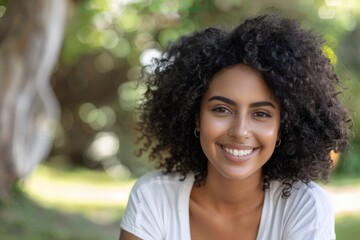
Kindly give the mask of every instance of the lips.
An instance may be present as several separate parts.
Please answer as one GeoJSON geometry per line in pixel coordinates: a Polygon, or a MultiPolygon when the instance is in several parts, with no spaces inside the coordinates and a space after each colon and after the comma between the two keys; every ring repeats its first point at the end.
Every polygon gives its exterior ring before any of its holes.
{"type": "Polygon", "coordinates": [[[236,149],[223,146],[222,145],[222,149],[229,154],[237,157],[241,157],[249,155],[254,151],[254,148],[242,149],[236,149]]]}

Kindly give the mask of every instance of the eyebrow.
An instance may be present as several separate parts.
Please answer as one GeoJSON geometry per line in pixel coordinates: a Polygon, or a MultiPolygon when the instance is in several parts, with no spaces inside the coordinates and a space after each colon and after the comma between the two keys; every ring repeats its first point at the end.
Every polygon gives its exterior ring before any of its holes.
{"type": "MultiPolygon", "coordinates": [[[[208,101],[208,102],[217,100],[220,101],[221,101],[230,105],[236,106],[237,105],[236,102],[228,98],[221,96],[212,96],[208,101]]],[[[267,106],[269,106],[275,109],[276,109],[275,105],[272,102],[268,101],[260,101],[258,102],[254,102],[250,104],[250,107],[253,108],[267,106]]]]}

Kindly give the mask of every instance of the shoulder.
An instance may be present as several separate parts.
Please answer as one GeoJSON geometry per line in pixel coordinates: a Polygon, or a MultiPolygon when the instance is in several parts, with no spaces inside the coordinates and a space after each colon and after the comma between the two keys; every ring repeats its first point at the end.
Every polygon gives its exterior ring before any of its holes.
{"type": "Polygon", "coordinates": [[[177,234],[178,227],[182,219],[179,214],[186,209],[187,202],[189,198],[189,194],[194,181],[193,174],[188,174],[186,178],[182,180],[182,175],[175,173],[164,174],[160,171],[153,171],[139,178],[135,184],[131,192],[124,216],[121,223],[121,227],[125,230],[143,239],[164,239],[170,228],[171,229],[175,229],[173,234],[177,234]]]}
{"type": "MultiPolygon", "coordinates": [[[[309,201],[313,203],[317,203],[321,202],[322,204],[326,203],[331,204],[329,196],[327,192],[318,184],[314,182],[304,183],[300,181],[297,182],[292,185],[291,195],[287,198],[291,201],[293,201],[296,199],[308,202],[309,201]]],[[[282,199],[282,193],[283,189],[285,186],[284,184],[278,181],[273,181],[270,185],[270,196],[271,194],[274,199],[282,199]]]]}
{"type": "Polygon", "coordinates": [[[165,198],[175,198],[181,193],[183,189],[192,186],[194,179],[193,174],[188,174],[184,180],[181,175],[177,173],[169,173],[165,174],[158,170],[157,171],[153,171],[146,174],[140,178],[138,180],[135,184],[131,192],[132,197],[148,198],[155,197],[162,200],[164,198],[158,198],[159,195],[165,198]]]}
{"type": "Polygon", "coordinates": [[[326,191],[318,184],[314,182],[310,182],[306,184],[300,181],[293,184],[291,194],[288,198],[282,198],[282,192],[285,185],[277,181],[273,181],[270,186],[269,195],[275,205],[282,205],[286,206],[288,210],[297,211],[306,211],[311,212],[315,214],[319,217],[324,217],[333,211],[331,202],[330,197],[326,191]]]}
{"type": "Polygon", "coordinates": [[[169,173],[165,174],[161,171],[159,170],[155,170],[157,171],[152,171],[139,178],[135,184],[133,188],[133,192],[135,190],[141,191],[141,190],[150,186],[156,186],[164,188],[164,187],[167,188],[167,186],[176,187],[180,187],[188,182],[189,182],[194,179],[193,178],[192,174],[188,174],[184,180],[180,174],[176,173],[169,173]]]}
{"type": "Polygon", "coordinates": [[[334,228],[334,216],[335,216],[332,204],[329,195],[321,186],[314,182],[311,182],[307,184],[300,182],[294,183],[289,197],[285,199],[281,197],[284,186],[281,182],[275,181],[271,183],[269,192],[272,211],[274,212],[274,216],[280,219],[284,228],[284,233],[285,239],[302,239],[298,236],[309,237],[314,237],[314,239],[332,239],[335,237],[334,228]]]}

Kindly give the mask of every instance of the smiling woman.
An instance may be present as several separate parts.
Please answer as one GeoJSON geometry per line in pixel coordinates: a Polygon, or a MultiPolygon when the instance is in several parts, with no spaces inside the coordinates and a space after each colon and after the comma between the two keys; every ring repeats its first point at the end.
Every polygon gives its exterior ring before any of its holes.
{"type": "Polygon", "coordinates": [[[208,88],[201,101],[199,117],[197,121],[197,128],[200,133],[200,141],[202,149],[208,160],[208,176],[216,175],[212,171],[217,171],[221,177],[215,181],[234,180],[243,180],[247,179],[251,181],[262,182],[262,173],[261,169],[271,156],[274,150],[276,143],[279,139],[280,115],[280,109],[271,91],[263,79],[260,73],[245,65],[241,64],[221,71],[214,76],[208,88]]]}
{"type": "Polygon", "coordinates": [[[156,62],[146,84],[148,88],[141,108],[139,130],[143,146],[139,152],[150,150],[150,158],[158,162],[161,170],[150,173],[138,180],[132,191],[125,215],[122,221],[120,240],[136,239],[295,239],[335,239],[334,224],[334,213],[327,193],[314,180],[327,180],[332,162],[330,151],[340,152],[348,149],[350,119],[346,110],[337,98],[339,81],[329,60],[320,49],[324,40],[301,28],[299,22],[272,15],[264,15],[247,20],[229,32],[212,28],[183,37],[173,44],[168,49],[156,62]]]}

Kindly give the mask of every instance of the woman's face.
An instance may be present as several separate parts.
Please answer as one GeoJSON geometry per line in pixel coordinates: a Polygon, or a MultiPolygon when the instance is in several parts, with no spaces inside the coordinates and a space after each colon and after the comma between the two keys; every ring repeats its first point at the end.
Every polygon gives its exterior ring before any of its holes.
{"type": "Polygon", "coordinates": [[[276,142],[279,138],[280,116],[280,109],[270,90],[263,79],[260,73],[245,65],[239,64],[230,68],[224,69],[215,75],[211,81],[208,89],[201,100],[200,111],[198,122],[201,146],[208,160],[208,177],[214,173],[231,180],[241,180],[256,175],[260,176],[262,167],[270,158],[275,148],[276,142]]]}

